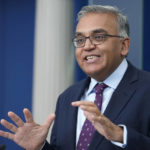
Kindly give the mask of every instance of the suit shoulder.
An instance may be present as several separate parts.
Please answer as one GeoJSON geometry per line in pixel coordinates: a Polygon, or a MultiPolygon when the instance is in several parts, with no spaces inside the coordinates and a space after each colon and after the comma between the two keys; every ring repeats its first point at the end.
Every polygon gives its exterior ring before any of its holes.
{"type": "Polygon", "coordinates": [[[70,95],[71,93],[75,93],[79,90],[86,86],[89,82],[89,80],[91,79],[87,78],[85,79],[84,79],[78,82],[73,84],[67,88],[64,92],[62,92],[60,96],[66,95],[70,95]]]}
{"type": "Polygon", "coordinates": [[[129,76],[134,79],[135,79],[137,75],[139,77],[137,78],[141,81],[148,81],[149,83],[150,79],[150,72],[143,70],[140,69],[134,66],[130,63],[129,64],[129,65],[127,73],[129,73],[129,76]]]}
{"type": "Polygon", "coordinates": [[[137,71],[139,72],[139,77],[144,80],[149,81],[150,81],[150,72],[142,70],[137,71]]]}

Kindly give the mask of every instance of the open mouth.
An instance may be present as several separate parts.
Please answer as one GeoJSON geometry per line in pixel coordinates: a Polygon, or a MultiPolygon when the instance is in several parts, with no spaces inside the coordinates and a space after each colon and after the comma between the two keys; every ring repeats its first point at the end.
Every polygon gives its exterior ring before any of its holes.
{"type": "Polygon", "coordinates": [[[89,56],[85,57],[85,60],[89,61],[87,60],[92,60],[97,58],[101,56],[97,56],[93,55],[94,56],[89,56]]]}

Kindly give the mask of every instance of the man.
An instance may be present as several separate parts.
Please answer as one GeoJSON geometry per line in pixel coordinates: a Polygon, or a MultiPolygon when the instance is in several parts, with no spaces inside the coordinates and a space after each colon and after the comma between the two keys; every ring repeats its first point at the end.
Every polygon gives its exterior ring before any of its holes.
{"type": "Polygon", "coordinates": [[[22,147],[27,150],[76,150],[115,150],[119,149],[138,150],[149,150],[150,144],[150,113],[149,109],[150,101],[150,74],[139,70],[132,66],[126,59],[129,49],[130,40],[129,37],[129,27],[127,18],[116,8],[109,6],[92,5],[90,6],[83,7],[78,16],[79,21],[76,28],[76,33],[73,42],[76,48],[76,58],[80,67],[88,76],[88,78],[68,88],[65,92],[61,94],[58,100],[56,110],[56,117],[53,113],[48,117],[44,125],[39,125],[34,122],[31,114],[28,109],[24,109],[25,123],[18,116],[12,112],[8,112],[8,116],[15,122],[16,126],[3,119],[1,120],[1,124],[14,133],[0,131],[0,136],[8,138],[12,140],[22,147]],[[45,140],[50,127],[54,119],[55,119],[52,131],[50,145],[45,140]],[[99,85],[101,88],[101,93],[96,93],[99,85]]]}

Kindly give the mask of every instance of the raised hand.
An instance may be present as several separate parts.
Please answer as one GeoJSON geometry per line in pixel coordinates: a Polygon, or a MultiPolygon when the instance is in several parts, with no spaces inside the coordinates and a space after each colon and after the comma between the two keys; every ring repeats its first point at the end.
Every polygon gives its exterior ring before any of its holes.
{"type": "Polygon", "coordinates": [[[72,106],[76,106],[80,107],[83,111],[86,118],[90,121],[91,121],[91,122],[97,131],[107,139],[112,141],[121,142],[122,144],[123,140],[123,129],[120,127],[111,122],[109,119],[102,114],[101,113],[98,108],[93,102],[83,101],[77,101],[72,103],[72,106]]]}
{"type": "Polygon", "coordinates": [[[12,132],[7,132],[0,130],[0,136],[2,136],[4,137],[12,140],[17,144],[23,148],[27,150],[40,150],[40,149],[44,142],[46,138],[50,127],[55,117],[54,113],[49,116],[48,117],[43,125],[40,125],[34,122],[31,112],[27,109],[24,109],[23,111],[26,122],[23,122],[23,121],[19,116],[12,112],[8,112],[8,115],[11,119],[16,125],[13,124],[3,119],[2,119],[0,123],[6,128],[10,130],[12,132]]]}

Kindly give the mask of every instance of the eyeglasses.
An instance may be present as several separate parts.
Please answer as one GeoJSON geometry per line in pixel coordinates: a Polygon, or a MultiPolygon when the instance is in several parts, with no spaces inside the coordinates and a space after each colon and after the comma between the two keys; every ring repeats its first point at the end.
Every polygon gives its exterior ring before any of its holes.
{"type": "Polygon", "coordinates": [[[87,39],[89,39],[91,43],[92,44],[96,45],[100,45],[104,43],[105,40],[109,37],[124,38],[123,36],[115,35],[105,34],[95,33],[90,36],[86,37],[82,36],[78,36],[73,39],[73,43],[75,47],[80,48],[85,46],[86,40],[87,39]]]}

